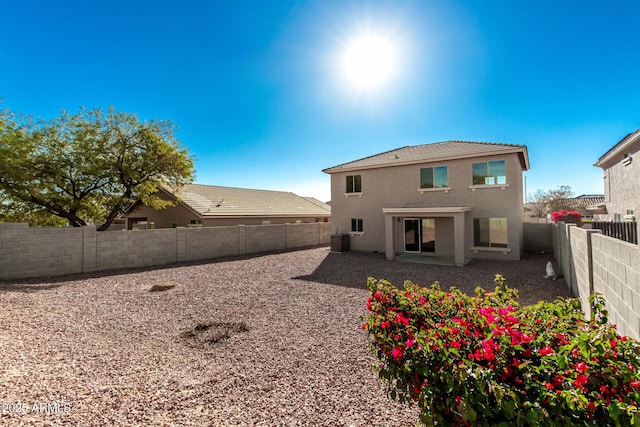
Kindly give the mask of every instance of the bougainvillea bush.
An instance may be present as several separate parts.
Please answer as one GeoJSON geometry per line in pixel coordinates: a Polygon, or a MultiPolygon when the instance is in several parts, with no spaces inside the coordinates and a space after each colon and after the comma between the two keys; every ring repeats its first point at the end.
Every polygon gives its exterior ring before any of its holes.
{"type": "Polygon", "coordinates": [[[401,402],[415,401],[421,409],[421,420],[425,425],[460,426],[640,426],[640,376],[640,346],[637,341],[618,335],[614,327],[607,323],[603,300],[599,295],[592,298],[592,320],[584,320],[578,299],[559,299],[554,302],[519,307],[516,290],[506,287],[503,277],[497,275],[495,292],[487,292],[478,288],[474,297],[457,290],[443,291],[437,282],[428,288],[405,281],[405,289],[398,289],[388,282],[369,279],[370,296],[362,327],[369,333],[379,376],[388,383],[388,395],[401,402]]]}
{"type": "Polygon", "coordinates": [[[556,223],[560,221],[577,224],[579,227],[582,226],[582,213],[575,211],[562,210],[560,211],[556,211],[551,214],[553,222],[556,223]]]}

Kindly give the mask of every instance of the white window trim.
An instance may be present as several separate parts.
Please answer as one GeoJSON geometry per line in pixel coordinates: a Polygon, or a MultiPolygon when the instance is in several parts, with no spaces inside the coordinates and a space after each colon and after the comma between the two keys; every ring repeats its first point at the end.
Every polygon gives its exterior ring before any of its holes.
{"type": "Polygon", "coordinates": [[[451,189],[451,187],[439,187],[435,188],[418,188],[417,190],[420,194],[424,194],[426,192],[441,192],[448,193],[451,189]]]}
{"type": "Polygon", "coordinates": [[[350,234],[348,235],[352,236],[356,236],[363,237],[365,234],[365,232],[356,232],[352,231],[348,233],[350,234]]]}
{"type": "Polygon", "coordinates": [[[479,185],[470,185],[468,188],[473,192],[474,192],[478,189],[479,189],[499,188],[503,191],[511,185],[508,184],[483,184],[479,185]]]}
{"type": "Polygon", "coordinates": [[[479,252],[500,252],[506,255],[512,251],[511,248],[487,247],[480,247],[474,246],[470,248],[476,255],[479,252]]]}
{"type": "Polygon", "coordinates": [[[356,196],[361,198],[365,194],[362,192],[356,192],[352,193],[345,193],[342,195],[346,198],[350,197],[354,197],[356,196]]]}

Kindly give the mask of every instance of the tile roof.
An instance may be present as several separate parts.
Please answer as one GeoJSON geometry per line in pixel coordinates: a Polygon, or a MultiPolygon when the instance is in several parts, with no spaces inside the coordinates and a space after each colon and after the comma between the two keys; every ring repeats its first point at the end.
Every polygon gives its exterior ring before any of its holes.
{"type": "Polygon", "coordinates": [[[585,208],[591,206],[602,204],[605,202],[605,196],[600,194],[593,195],[581,195],[569,200],[572,206],[578,208],[582,207],[585,208]]]}
{"type": "Polygon", "coordinates": [[[314,202],[290,192],[225,187],[195,184],[183,186],[178,192],[172,194],[179,197],[182,203],[203,217],[230,216],[289,216],[294,217],[329,216],[331,212],[329,206],[318,201],[314,202]]]}
{"type": "Polygon", "coordinates": [[[636,148],[640,146],[640,129],[628,134],[598,159],[594,166],[604,168],[606,168],[618,162],[624,157],[626,150],[633,149],[634,143],[636,148]]]}
{"type": "Polygon", "coordinates": [[[323,172],[328,173],[350,170],[384,167],[422,162],[481,156],[509,152],[521,152],[521,163],[526,171],[529,167],[527,148],[523,145],[466,141],[460,141],[456,140],[412,146],[406,146],[325,169],[323,172]]]}

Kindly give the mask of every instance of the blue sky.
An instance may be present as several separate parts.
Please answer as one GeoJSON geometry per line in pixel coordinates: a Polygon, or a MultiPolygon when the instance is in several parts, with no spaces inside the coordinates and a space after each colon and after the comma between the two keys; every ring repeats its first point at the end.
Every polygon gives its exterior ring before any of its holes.
{"type": "Polygon", "coordinates": [[[161,1],[21,1],[4,2],[0,19],[0,106],[48,119],[64,110],[113,106],[118,110],[136,113],[141,119],[172,119],[179,128],[178,137],[196,158],[197,183],[288,191],[329,200],[329,178],[322,169],[398,147],[457,139],[527,145],[532,169],[526,173],[528,193],[570,185],[576,194],[603,193],[602,172],[592,164],[621,138],[640,127],[640,53],[637,26],[640,3],[631,0],[614,2],[577,0],[524,2],[508,0],[428,1],[161,1]],[[379,90],[363,94],[347,84],[336,64],[350,39],[363,31],[383,36],[392,42],[398,59],[396,74],[379,90]]]}

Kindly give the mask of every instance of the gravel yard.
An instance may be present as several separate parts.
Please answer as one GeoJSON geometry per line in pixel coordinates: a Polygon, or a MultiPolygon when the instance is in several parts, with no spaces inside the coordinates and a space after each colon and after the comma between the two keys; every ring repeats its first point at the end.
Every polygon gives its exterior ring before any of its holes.
{"type": "Polygon", "coordinates": [[[415,426],[419,420],[416,408],[402,406],[386,398],[383,385],[371,368],[367,336],[359,327],[368,292],[366,277],[385,278],[400,286],[406,278],[424,285],[439,280],[445,289],[452,285],[471,293],[477,285],[492,289],[494,273],[503,273],[509,286],[519,289],[522,304],[569,295],[564,280],[549,281],[543,278],[548,255],[530,255],[520,262],[497,262],[473,261],[463,268],[391,262],[379,254],[348,253],[331,255],[326,247],[307,250],[142,271],[114,272],[96,277],[68,277],[60,280],[0,282],[0,425],[75,425],[312,426],[415,426]],[[151,286],[176,281],[176,287],[149,293],[151,286]],[[202,339],[215,337],[215,344],[202,339]]]}

